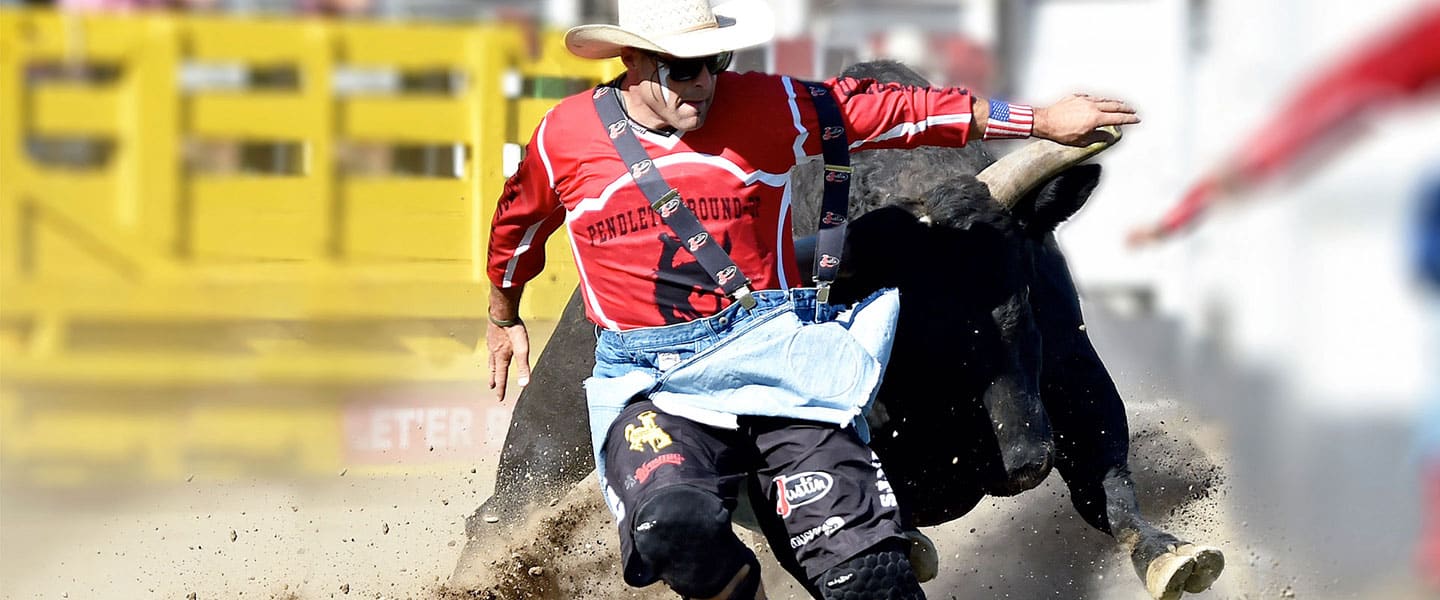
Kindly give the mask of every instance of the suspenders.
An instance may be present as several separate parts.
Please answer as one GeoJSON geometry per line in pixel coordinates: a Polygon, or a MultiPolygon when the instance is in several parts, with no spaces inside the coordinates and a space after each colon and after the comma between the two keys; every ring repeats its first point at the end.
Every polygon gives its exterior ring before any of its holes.
{"type": "MultiPolygon", "coordinates": [[[[635,136],[620,104],[617,90],[607,86],[596,87],[593,98],[600,119],[623,162],[628,165],[631,175],[651,205],[726,295],[748,308],[755,306],[750,279],[743,274],[730,256],[713,240],[693,212],[683,202],[679,191],[667,184],[635,136]]],[[[847,224],[849,183],[852,172],[845,128],[836,102],[828,89],[817,83],[803,82],[815,105],[820,126],[822,150],[825,162],[823,194],[814,270],[818,301],[827,302],[830,288],[838,273],[847,224]]]]}
{"type": "Polygon", "coordinates": [[[814,269],[818,301],[828,302],[830,284],[837,278],[848,219],[848,201],[849,185],[853,170],[850,165],[850,156],[845,127],[837,103],[827,88],[817,83],[803,82],[815,105],[821,132],[821,139],[824,164],[824,181],[814,269]]]}

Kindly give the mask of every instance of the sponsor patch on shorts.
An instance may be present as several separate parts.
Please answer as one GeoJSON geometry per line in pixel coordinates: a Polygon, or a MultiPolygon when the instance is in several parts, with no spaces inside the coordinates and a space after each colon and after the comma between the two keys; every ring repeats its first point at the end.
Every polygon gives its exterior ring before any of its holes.
{"type": "Polygon", "coordinates": [[[667,453],[659,456],[648,461],[634,471],[634,477],[637,483],[643,483],[647,481],[657,468],[667,465],[679,465],[685,462],[685,457],[678,453],[667,453]]]}
{"type": "Polygon", "coordinates": [[[807,530],[797,535],[790,538],[790,545],[792,549],[797,549],[807,544],[822,535],[829,537],[844,527],[846,521],[842,518],[837,516],[831,516],[825,520],[822,524],[807,530]]]}
{"type": "Polygon", "coordinates": [[[789,475],[783,475],[773,478],[777,491],[776,513],[783,518],[788,518],[794,509],[816,501],[826,496],[834,487],[834,479],[829,473],[818,471],[812,471],[789,475]]]}
{"type": "Polygon", "coordinates": [[[638,424],[627,424],[624,431],[624,435],[631,451],[640,452],[645,451],[648,445],[650,452],[657,452],[671,445],[673,441],[669,434],[656,424],[656,411],[645,411],[635,416],[638,424]]]}

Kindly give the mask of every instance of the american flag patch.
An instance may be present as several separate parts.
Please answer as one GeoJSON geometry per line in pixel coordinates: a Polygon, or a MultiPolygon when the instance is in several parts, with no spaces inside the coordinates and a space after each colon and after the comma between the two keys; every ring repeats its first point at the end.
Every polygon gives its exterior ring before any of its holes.
{"type": "Polygon", "coordinates": [[[1013,104],[1000,100],[990,100],[988,123],[983,136],[984,140],[997,139],[1010,139],[1025,138],[1031,135],[1034,122],[1034,110],[1032,106],[1020,104],[1013,104]]]}

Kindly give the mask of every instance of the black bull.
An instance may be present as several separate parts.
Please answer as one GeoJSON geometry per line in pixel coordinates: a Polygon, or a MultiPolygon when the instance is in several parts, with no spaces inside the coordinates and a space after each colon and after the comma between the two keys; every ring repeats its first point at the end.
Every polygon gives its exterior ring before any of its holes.
{"type": "MultiPolygon", "coordinates": [[[[964,516],[986,495],[1012,495],[1038,486],[1055,467],[1068,485],[1074,507],[1090,525],[1115,537],[1130,551],[1135,568],[1155,597],[1178,598],[1181,587],[1200,592],[1218,572],[1218,563],[1198,567],[1172,552],[1183,543],[1142,519],[1128,465],[1129,433],[1122,399],[1088,337],[1071,274],[1051,232],[1084,204],[1100,177],[1099,165],[1076,166],[1047,182],[1007,212],[999,207],[973,175],[993,161],[979,143],[962,148],[856,153],[850,225],[842,277],[835,285],[835,300],[854,301],[881,287],[899,287],[902,301],[893,354],[871,418],[873,442],[912,526],[934,526],[964,516]],[[1153,581],[1152,563],[1186,562],[1175,581],[1153,581]],[[1186,582],[1190,569],[1213,571],[1186,582]]],[[[472,539],[482,533],[485,518],[513,521],[539,501],[582,480],[593,469],[582,383],[593,367],[594,327],[585,320],[577,295],[573,296],[516,404],[497,472],[496,491],[466,525],[472,539]]],[[[795,224],[813,228],[819,201],[818,166],[806,165],[794,173],[795,224]]],[[[895,63],[867,63],[852,67],[846,74],[923,85],[918,75],[895,63]]]]}

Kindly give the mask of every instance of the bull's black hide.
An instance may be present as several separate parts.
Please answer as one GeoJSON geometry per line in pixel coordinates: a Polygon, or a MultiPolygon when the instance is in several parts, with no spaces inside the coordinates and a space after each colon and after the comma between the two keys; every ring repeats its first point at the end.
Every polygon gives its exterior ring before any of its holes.
{"type": "MultiPolygon", "coordinates": [[[[899,287],[902,307],[891,361],[872,416],[873,444],[913,526],[935,525],[963,516],[987,494],[1008,496],[1037,486],[1055,466],[1068,484],[1075,507],[1089,524],[1118,538],[1128,547],[1141,578],[1152,560],[1180,542],[1142,520],[1127,465],[1128,433],[1122,400],[1086,334],[1075,288],[1052,231],[1084,204],[1099,178],[1099,166],[1077,166],[1046,183],[1007,213],[973,176],[993,160],[978,143],[966,147],[856,153],[849,236],[834,300],[855,301],[882,287],[899,287]]],[[[584,321],[577,295],[570,302],[516,407],[499,466],[495,493],[469,522],[472,540],[480,532],[482,515],[511,522],[537,501],[558,495],[593,469],[581,382],[593,367],[593,327],[584,321]]],[[[818,165],[799,166],[793,180],[797,237],[815,225],[820,195],[818,165]]],[[[855,65],[845,74],[922,85],[925,81],[901,65],[884,62],[855,65]]]]}

